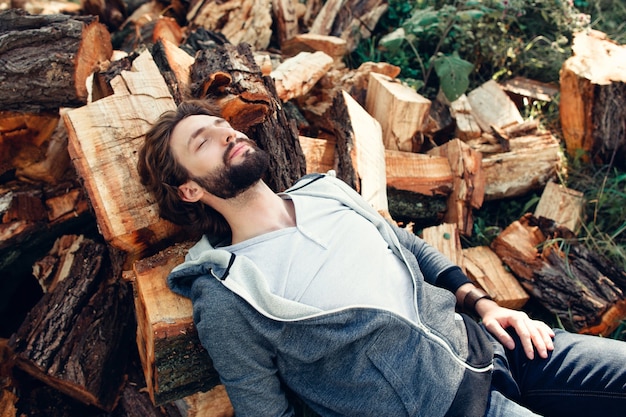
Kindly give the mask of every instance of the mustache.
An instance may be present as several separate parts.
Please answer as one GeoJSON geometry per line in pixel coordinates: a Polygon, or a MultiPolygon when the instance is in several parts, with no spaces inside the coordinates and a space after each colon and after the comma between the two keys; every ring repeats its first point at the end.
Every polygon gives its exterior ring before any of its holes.
{"type": "Polygon", "coordinates": [[[256,150],[259,150],[259,147],[256,142],[248,138],[242,137],[238,137],[240,138],[235,138],[235,140],[230,142],[225,150],[223,157],[223,159],[224,165],[228,165],[228,156],[236,145],[242,142],[246,143],[256,150]]]}

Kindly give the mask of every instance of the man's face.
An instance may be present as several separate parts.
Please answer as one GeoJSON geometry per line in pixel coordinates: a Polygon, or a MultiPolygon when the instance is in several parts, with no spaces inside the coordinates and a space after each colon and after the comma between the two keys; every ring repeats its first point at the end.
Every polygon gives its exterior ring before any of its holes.
{"type": "Polygon", "coordinates": [[[235,197],[260,180],[269,165],[269,158],[267,153],[259,149],[254,142],[247,138],[243,133],[233,129],[226,120],[217,117],[204,115],[192,115],[179,122],[172,132],[170,145],[174,156],[189,172],[190,178],[211,194],[224,199],[235,197]]]}

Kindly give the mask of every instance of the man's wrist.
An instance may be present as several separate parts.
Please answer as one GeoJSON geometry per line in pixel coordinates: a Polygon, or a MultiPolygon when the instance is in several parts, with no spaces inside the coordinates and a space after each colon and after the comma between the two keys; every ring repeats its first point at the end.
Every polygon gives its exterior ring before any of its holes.
{"type": "Polygon", "coordinates": [[[464,295],[462,307],[464,311],[468,313],[477,313],[476,308],[477,303],[481,300],[487,299],[488,300],[493,300],[491,296],[489,296],[486,292],[479,288],[473,288],[468,292],[464,295]]]}

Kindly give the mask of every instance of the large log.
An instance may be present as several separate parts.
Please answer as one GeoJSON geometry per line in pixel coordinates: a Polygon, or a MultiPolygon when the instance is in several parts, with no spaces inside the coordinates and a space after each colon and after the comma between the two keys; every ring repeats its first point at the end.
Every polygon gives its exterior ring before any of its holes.
{"type": "Polygon", "coordinates": [[[0,13],[0,53],[2,57],[0,68],[0,109],[26,111],[35,113],[44,110],[54,110],[64,106],[80,106],[87,102],[88,94],[86,79],[112,56],[112,48],[110,35],[106,27],[98,22],[93,16],[83,17],[74,17],[62,15],[31,15],[19,9],[11,9],[0,13]]]}
{"type": "Polygon", "coordinates": [[[413,89],[384,75],[371,72],[369,81],[365,109],[380,122],[383,130],[383,140],[386,149],[410,152],[416,152],[420,150],[423,140],[421,133],[429,114],[431,101],[420,95],[413,89]]]}
{"type": "Polygon", "coordinates": [[[69,151],[77,172],[83,180],[97,219],[101,233],[110,244],[135,256],[139,256],[156,244],[179,233],[180,229],[159,217],[156,203],[141,184],[136,167],[138,149],[148,128],[162,113],[175,108],[174,102],[149,52],[145,51],[132,62],[132,71],[124,71],[111,82],[115,94],[101,99],[82,107],[68,111],[64,117],[69,136],[69,151]]]}
{"type": "Polygon", "coordinates": [[[116,406],[123,381],[133,329],[131,291],[126,283],[120,280],[110,268],[105,245],[86,238],[75,253],[65,279],[56,286],[55,290],[44,295],[39,302],[30,312],[19,329],[11,338],[10,345],[15,354],[16,366],[56,389],[86,404],[93,405],[110,412],[116,406]]]}
{"type": "Polygon", "coordinates": [[[378,121],[368,114],[349,94],[344,91],[334,99],[333,106],[329,109],[328,118],[332,124],[332,128],[336,138],[337,176],[356,190],[376,209],[385,212],[389,211],[386,190],[385,153],[382,138],[382,130],[378,121]]]}
{"type": "Polygon", "coordinates": [[[508,140],[510,151],[487,155],[482,157],[482,168],[485,179],[484,200],[492,200],[519,196],[534,190],[542,189],[548,181],[555,179],[563,166],[562,156],[559,141],[551,133],[523,136],[508,140]]]}
{"type": "Polygon", "coordinates": [[[559,318],[562,324],[571,331],[608,336],[626,317],[626,273],[588,249],[576,239],[569,229],[557,226],[552,221],[527,214],[507,227],[492,243],[492,248],[520,281],[523,287],[545,307],[559,318]]]}
{"type": "Polygon", "coordinates": [[[604,33],[592,30],[578,33],[574,38],[572,49],[574,55],[564,62],[560,74],[560,85],[561,97],[559,103],[559,114],[567,151],[572,156],[576,156],[578,152],[585,152],[587,156],[607,163],[613,160],[622,166],[626,149],[626,75],[624,69],[626,65],[626,45],[619,45],[608,39],[604,33]]]}
{"type": "Polygon", "coordinates": [[[148,394],[156,404],[163,404],[192,394],[199,391],[205,391],[218,384],[219,380],[207,352],[200,344],[193,321],[191,301],[173,293],[166,285],[166,277],[172,269],[183,261],[189,245],[179,244],[166,249],[152,256],[135,262],[133,266],[134,282],[136,291],[135,304],[137,319],[137,343],[146,381],[148,394]]]}

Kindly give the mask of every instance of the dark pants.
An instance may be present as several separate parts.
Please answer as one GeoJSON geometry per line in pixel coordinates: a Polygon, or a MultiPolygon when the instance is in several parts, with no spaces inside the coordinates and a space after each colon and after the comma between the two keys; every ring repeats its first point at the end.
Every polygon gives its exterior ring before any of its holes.
{"type": "Polygon", "coordinates": [[[618,416],[626,416],[626,342],[598,337],[570,333],[556,329],[554,341],[555,348],[546,360],[538,357],[533,360],[527,359],[516,336],[516,348],[512,351],[506,350],[501,344],[494,341],[495,351],[495,364],[492,385],[492,389],[499,392],[491,396],[487,416],[527,416],[533,414],[521,409],[514,404],[506,404],[507,400],[498,393],[540,415],[547,416],[601,416],[605,417],[618,416]]]}

